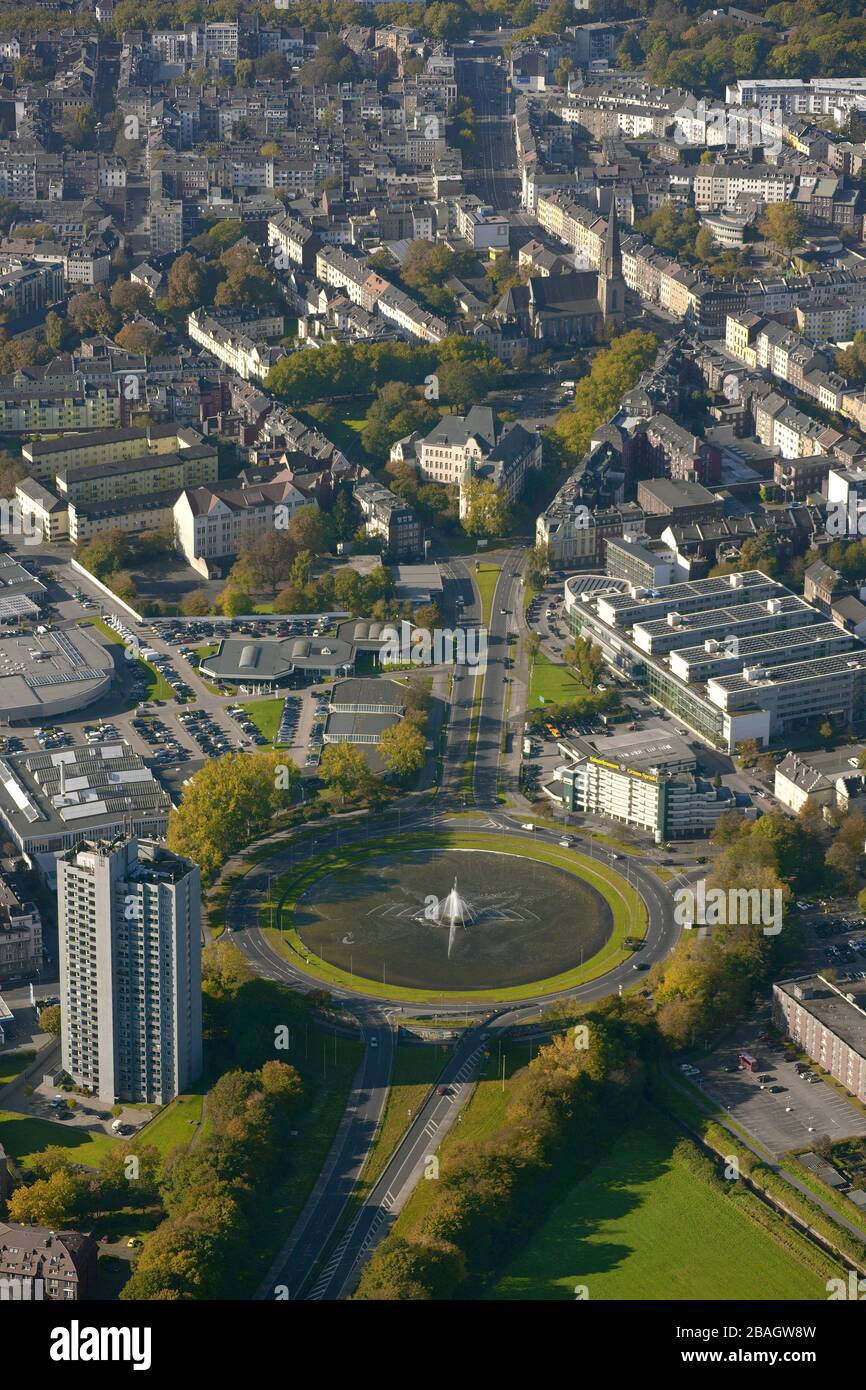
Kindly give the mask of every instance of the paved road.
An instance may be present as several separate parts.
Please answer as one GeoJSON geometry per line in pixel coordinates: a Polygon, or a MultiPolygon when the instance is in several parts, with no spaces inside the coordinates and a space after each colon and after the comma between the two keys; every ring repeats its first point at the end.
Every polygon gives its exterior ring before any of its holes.
{"type": "Polygon", "coordinates": [[[517,632],[516,607],[522,603],[522,588],[519,577],[524,550],[516,548],[506,554],[493,597],[488,623],[488,648],[487,667],[483,677],[473,776],[473,787],[476,803],[481,806],[495,805],[498,792],[498,775],[503,731],[507,723],[507,711],[512,675],[506,665],[508,649],[508,634],[517,632]]]}
{"type": "Polygon", "coordinates": [[[516,174],[517,159],[513,123],[505,70],[486,55],[483,60],[458,61],[456,71],[459,94],[470,98],[476,117],[476,152],[468,157],[467,163],[475,165],[474,190],[496,209],[513,209],[519,202],[520,179],[516,174]]]}
{"type": "MultiPolygon", "coordinates": [[[[491,1023],[489,1002],[460,1006],[473,1021],[442,1079],[455,1088],[445,1098],[432,1093],[327,1265],[319,1269],[383,1114],[389,1089],[392,1039],[390,1017],[398,1009],[408,1017],[430,1006],[408,1006],[396,999],[372,1001],[336,987],[331,991],[343,999],[347,1011],[357,1017],[366,1046],[364,1061],[353,1086],[347,1110],[319,1182],[259,1296],[269,1298],[278,1285],[295,1292],[308,1286],[310,1277],[320,1273],[310,1295],[317,1298],[345,1297],[361,1258],[386,1231],[387,1224],[418,1179],[425,1159],[432,1156],[471,1093],[471,1082],[483,1050],[483,1032],[512,1025],[522,1010],[511,1007],[491,1023]]],[[[258,929],[259,908],[267,893],[269,875],[278,874],[310,853],[319,853],[349,843],[361,843],[372,833],[368,823],[326,832],[307,845],[282,844],[267,861],[257,864],[236,886],[227,905],[226,921],[233,938],[260,974],[304,990],[319,987],[317,981],[277,954],[258,929]]],[[[649,929],[641,960],[646,966],[667,956],[678,936],[670,893],[657,877],[632,859],[615,863],[607,850],[589,844],[591,857],[622,872],[641,893],[648,905],[649,929]]],[[[525,1004],[523,1012],[564,996],[590,1002],[632,985],[636,979],[628,960],[599,979],[525,1004]]],[[[387,822],[405,832],[470,824],[428,808],[417,808],[387,822]]],[[[526,838],[526,830],[498,810],[481,812],[472,828],[483,834],[526,838]]],[[[535,831],[532,838],[554,846],[559,832],[542,828],[535,831]]]]}
{"type": "Polygon", "coordinates": [[[289,1238],[260,1286],[257,1298],[297,1297],[307,1275],[313,1270],[332,1236],[357,1181],[382,1118],[388,1094],[394,1053],[394,1031],[388,1019],[372,1006],[367,1013],[357,1010],[365,1049],[339,1128],[315,1186],[289,1238]]]}

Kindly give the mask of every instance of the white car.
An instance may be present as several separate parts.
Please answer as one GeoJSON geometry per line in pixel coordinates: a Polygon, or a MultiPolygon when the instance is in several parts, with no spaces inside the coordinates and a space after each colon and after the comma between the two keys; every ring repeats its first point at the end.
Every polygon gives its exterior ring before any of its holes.
{"type": "Polygon", "coordinates": [[[524,830],[530,831],[534,831],[535,827],[533,823],[523,823],[520,827],[524,830]]]}
{"type": "Polygon", "coordinates": [[[570,837],[563,837],[559,842],[560,847],[570,848],[573,842],[570,837]]]}

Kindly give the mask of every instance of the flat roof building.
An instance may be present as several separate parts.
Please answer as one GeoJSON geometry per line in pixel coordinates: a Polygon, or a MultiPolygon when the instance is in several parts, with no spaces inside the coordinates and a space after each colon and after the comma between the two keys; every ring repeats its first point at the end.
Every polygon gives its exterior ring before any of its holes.
{"type": "Polygon", "coordinates": [[[56,855],[75,846],[83,838],[90,836],[113,838],[127,831],[154,839],[164,838],[171,804],[170,798],[141,758],[125,742],[115,742],[48,752],[9,754],[0,757],[0,821],[19,852],[39,869],[50,882],[54,877],[56,855]]]}
{"type": "Polygon", "coordinates": [[[773,987],[772,1010],[774,1023],[819,1065],[862,1103],[866,1103],[866,982],[839,977],[838,983],[819,973],[776,983],[773,987]]]}
{"type": "Polygon", "coordinates": [[[125,837],[109,841],[81,840],[57,860],[57,882],[62,1064],[75,1083],[105,1101],[164,1104],[191,1086],[201,1073],[202,1057],[200,883],[199,867],[152,842],[125,837]]]}
{"type": "Polygon", "coordinates": [[[295,679],[315,680],[337,675],[349,675],[355,668],[356,653],[352,645],[338,637],[290,637],[282,639],[258,639],[230,638],[221,640],[217,653],[202,660],[200,671],[208,678],[246,687],[275,687],[288,684],[295,679]]]}
{"type": "Polygon", "coordinates": [[[69,628],[19,637],[11,636],[0,638],[0,717],[4,721],[47,721],[63,714],[84,709],[105,694],[114,679],[115,665],[111,650],[80,628],[69,628]]]}
{"type": "Polygon", "coordinates": [[[639,732],[604,738],[575,738],[560,741],[559,747],[566,761],[554,771],[554,778],[544,789],[545,793],[571,811],[600,815],[652,834],[657,843],[708,834],[722,815],[734,809],[755,815],[750,799],[695,775],[696,757],[688,742],[676,734],[639,732]]]}
{"type": "Polygon", "coordinates": [[[646,589],[631,585],[627,592],[595,595],[566,582],[565,605],[569,629],[596,642],[611,667],[645,686],[650,696],[716,746],[732,752],[746,739],[767,746],[794,732],[828,721],[838,728],[866,719],[866,647],[856,635],[824,620],[824,614],[757,570],[713,578],[646,589]]]}

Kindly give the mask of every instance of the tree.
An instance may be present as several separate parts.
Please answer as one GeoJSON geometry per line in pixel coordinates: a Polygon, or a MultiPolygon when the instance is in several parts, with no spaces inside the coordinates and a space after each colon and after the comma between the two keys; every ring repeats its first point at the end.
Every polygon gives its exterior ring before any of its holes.
{"type": "Polygon", "coordinates": [[[93,136],[97,122],[97,116],[92,106],[85,106],[65,115],[61,122],[61,133],[66,143],[74,149],[86,149],[92,145],[93,136]]]}
{"type": "Polygon", "coordinates": [[[440,398],[444,401],[466,408],[481,401],[490,389],[496,378],[495,364],[491,359],[486,362],[472,361],[446,361],[441,364],[438,371],[438,379],[440,398]]]}
{"type": "Polygon", "coordinates": [[[178,257],[173,263],[169,272],[167,288],[167,297],[170,307],[188,310],[200,305],[203,282],[203,272],[199,263],[193,255],[188,252],[178,257]]]}
{"type": "Polygon", "coordinates": [[[437,422],[438,414],[427,401],[420,398],[415,389],[405,382],[389,382],[379,389],[376,397],[368,409],[361,440],[367,453],[373,456],[384,456],[393,443],[417,430],[429,430],[437,422]]]}
{"type": "Polygon", "coordinates": [[[803,231],[803,218],[800,210],[791,203],[771,203],[767,207],[759,226],[762,235],[774,244],[784,254],[789,256],[801,240],[803,231]]]}
{"type": "Polygon", "coordinates": [[[753,767],[756,763],[760,752],[760,745],[757,740],[751,738],[740,740],[737,745],[736,752],[738,757],[743,768],[753,767]]]}
{"type": "Polygon", "coordinates": [[[653,334],[634,330],[617,339],[608,350],[597,354],[589,374],[578,383],[573,405],[560,412],[554,421],[549,437],[556,448],[561,451],[565,462],[577,461],[587,452],[593,433],[599,425],[607,421],[618,407],[624,394],[633,387],[644,370],[655,358],[659,344],[653,334]]]}
{"type": "Polygon", "coordinates": [[[98,579],[103,579],[120,570],[128,563],[132,552],[129,537],[118,529],[113,528],[100,533],[85,547],[80,556],[81,563],[98,579]]]}
{"type": "Polygon", "coordinates": [[[221,759],[206,763],[184,787],[180,804],[170,815],[166,842],[174,852],[187,856],[199,865],[206,879],[236,851],[269,828],[274,815],[291,804],[299,775],[294,765],[273,752],[251,753],[225,754],[221,759]]]}
{"type": "Polygon", "coordinates": [[[289,523],[287,530],[289,539],[300,549],[308,551],[313,555],[320,555],[329,549],[328,524],[318,507],[310,506],[298,510],[289,523]]]}
{"type": "Polygon", "coordinates": [[[151,306],[150,295],[144,286],[136,284],[129,280],[120,279],[113,285],[110,295],[110,301],[112,308],[125,316],[130,317],[140,313],[147,313],[151,306]]]}
{"type": "Polygon", "coordinates": [[[462,524],[467,535],[490,538],[505,534],[511,522],[511,517],[507,497],[493,482],[470,478],[464,487],[466,503],[462,524]]]}
{"type": "Polygon", "coordinates": [[[8,1200],[9,1219],[14,1223],[33,1224],[58,1230],[72,1223],[85,1197],[87,1180],[83,1176],[60,1169],[54,1172],[50,1177],[38,1180],[30,1186],[17,1188],[8,1200]]]}
{"type": "Polygon", "coordinates": [[[59,352],[63,345],[65,330],[65,325],[62,319],[52,310],[46,314],[43,329],[46,346],[54,352],[59,352]]]}
{"type": "Polygon", "coordinates": [[[329,36],[319,43],[315,57],[308,60],[302,67],[297,78],[303,87],[319,87],[354,81],[359,74],[357,59],[351,49],[337,36],[329,36]]]}
{"type": "Polygon", "coordinates": [[[55,1037],[59,1037],[61,1030],[61,1018],[59,1005],[54,1005],[42,1009],[39,1015],[39,1024],[41,1029],[55,1037]]]}
{"type": "Polygon", "coordinates": [[[273,529],[252,540],[245,542],[240,548],[230,576],[230,583],[250,592],[267,592],[273,595],[289,579],[298,548],[286,532],[273,529]]]}
{"type": "Polygon", "coordinates": [[[102,296],[94,292],[87,291],[71,296],[67,306],[67,319],[79,332],[83,336],[89,333],[104,333],[110,330],[113,321],[111,311],[102,296]]]}
{"type": "Polygon", "coordinates": [[[378,746],[384,765],[400,780],[407,781],[421,770],[425,760],[426,740],[424,734],[413,722],[404,719],[383,731],[378,746]]]}
{"type": "Polygon", "coordinates": [[[237,587],[232,586],[223,590],[218,599],[219,606],[224,616],[233,618],[251,613],[254,607],[253,600],[248,592],[237,587]]]}
{"type": "Polygon", "coordinates": [[[181,611],[184,616],[194,617],[208,615],[211,610],[210,602],[205,591],[200,588],[186,593],[181,601],[181,611]]]}
{"type": "Polygon", "coordinates": [[[136,355],[153,356],[159,352],[165,341],[164,335],[147,322],[134,322],[125,324],[115,336],[116,343],[126,351],[136,355]]]}
{"type": "Polygon", "coordinates": [[[16,484],[29,474],[30,469],[25,461],[3,451],[0,451],[0,494],[3,498],[10,499],[14,497],[16,484]]]}
{"type": "Polygon", "coordinates": [[[368,798],[378,783],[367,763],[363,752],[359,746],[345,742],[327,744],[323,751],[319,768],[320,775],[328,788],[335,792],[342,806],[349,799],[368,798]]]}

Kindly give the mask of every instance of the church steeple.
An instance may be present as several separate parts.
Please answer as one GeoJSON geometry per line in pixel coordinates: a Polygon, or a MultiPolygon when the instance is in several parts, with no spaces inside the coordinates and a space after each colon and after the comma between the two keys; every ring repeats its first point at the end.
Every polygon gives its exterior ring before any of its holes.
{"type": "Polygon", "coordinates": [[[622,261],[616,201],[614,197],[611,202],[610,214],[607,225],[604,253],[604,274],[609,278],[621,276],[622,270],[622,261]]]}
{"type": "Polygon", "coordinates": [[[622,274],[622,260],[616,203],[613,197],[608,219],[603,252],[598,275],[598,303],[605,325],[617,330],[624,322],[625,296],[626,287],[622,274]]]}

